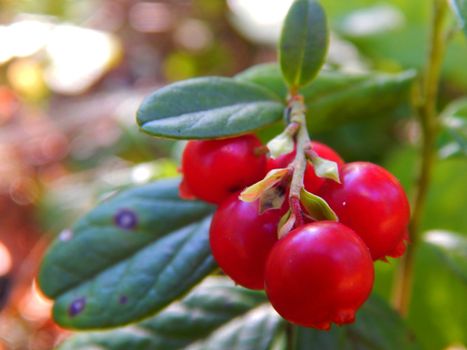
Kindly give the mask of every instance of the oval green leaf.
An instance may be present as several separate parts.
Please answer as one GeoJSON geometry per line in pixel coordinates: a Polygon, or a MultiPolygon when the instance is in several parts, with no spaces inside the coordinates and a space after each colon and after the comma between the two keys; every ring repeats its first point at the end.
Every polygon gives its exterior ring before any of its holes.
{"type": "Polygon", "coordinates": [[[344,350],[348,349],[373,350],[391,350],[396,349],[405,350],[420,349],[412,332],[407,327],[399,315],[393,310],[381,299],[373,295],[362,307],[357,316],[355,323],[345,326],[339,327],[333,326],[329,333],[308,328],[297,327],[296,330],[294,350],[329,350],[340,349],[344,350]]]}
{"type": "Polygon", "coordinates": [[[154,136],[179,139],[204,139],[228,137],[250,132],[273,123],[281,118],[284,106],[278,97],[263,88],[256,85],[228,78],[214,77],[208,77],[188,80],[173,84],[156,91],[144,100],[137,113],[137,121],[141,130],[154,136]]]}
{"type": "MultiPolygon", "coordinates": [[[[302,87],[299,91],[304,97],[307,110],[308,127],[311,133],[320,133],[335,128],[340,125],[359,120],[374,118],[381,118],[391,115],[403,109],[408,109],[411,87],[415,77],[415,71],[407,71],[396,74],[369,73],[361,74],[349,74],[337,71],[321,71],[312,84],[302,87]]],[[[237,75],[236,79],[253,83],[269,90],[281,99],[285,99],[287,94],[286,85],[276,64],[266,64],[253,67],[237,75]]]]}
{"type": "Polygon", "coordinates": [[[60,345],[59,350],[84,349],[93,348],[113,350],[139,349],[144,350],[213,349],[266,350],[274,337],[281,322],[280,318],[265,305],[266,299],[263,293],[257,292],[234,286],[232,282],[225,278],[217,277],[210,277],[204,281],[182,300],[171,305],[156,316],[134,325],[121,328],[117,330],[81,333],[73,336],[60,345]]]}
{"type": "Polygon", "coordinates": [[[288,91],[283,77],[279,68],[278,64],[274,63],[265,63],[253,66],[237,74],[234,78],[237,80],[245,82],[249,82],[262,87],[266,89],[275,94],[276,97],[282,100],[286,99],[288,91]]]}
{"type": "Polygon", "coordinates": [[[66,328],[88,329],[112,327],[136,321],[154,314],[188,291],[216,267],[210,252],[208,236],[212,206],[196,201],[184,201],[178,197],[178,180],[165,180],[124,191],[102,203],[86,215],[70,230],[63,231],[50,248],[42,263],[39,279],[40,285],[45,294],[54,300],[53,314],[57,323],[66,328]]]}
{"type": "Polygon", "coordinates": [[[323,9],[317,1],[313,0],[296,0],[292,5],[285,19],[282,30],[279,46],[279,57],[282,73],[289,86],[297,88],[307,84],[315,77],[323,64],[326,56],[329,38],[326,17],[323,9]]]}

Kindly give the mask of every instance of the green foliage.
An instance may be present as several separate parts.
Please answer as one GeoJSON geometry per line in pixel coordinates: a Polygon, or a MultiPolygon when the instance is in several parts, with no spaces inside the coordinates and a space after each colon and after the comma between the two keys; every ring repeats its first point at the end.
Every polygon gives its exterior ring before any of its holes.
{"type": "MultiPolygon", "coordinates": [[[[208,350],[226,349],[233,350],[270,350],[284,331],[282,319],[266,304],[267,300],[263,293],[257,292],[234,286],[228,279],[217,277],[209,277],[182,300],[171,305],[157,315],[139,323],[115,330],[81,333],[70,338],[60,345],[59,350],[95,348],[113,350],[124,350],[128,349],[149,350],[203,349],[208,350]]],[[[295,350],[311,349],[402,349],[418,349],[414,336],[407,328],[399,316],[383,301],[373,295],[358,313],[356,323],[349,326],[335,327],[329,332],[325,332],[297,327],[295,350]]]]}
{"type": "MultiPolygon", "coordinates": [[[[453,260],[448,260],[447,254],[431,242],[424,242],[430,235],[424,237],[417,251],[414,269],[414,282],[412,294],[412,300],[408,323],[417,335],[423,348],[430,350],[436,350],[444,348],[452,344],[467,344],[467,336],[464,326],[467,322],[467,302],[465,298],[467,291],[467,285],[459,273],[465,261],[461,246],[454,248],[455,252],[449,253],[450,257],[455,257],[456,265],[452,264],[453,260]],[[458,259],[464,262],[459,264],[458,259]]],[[[446,230],[457,232],[464,240],[467,235],[467,218],[465,214],[465,195],[467,191],[467,183],[464,178],[467,171],[467,163],[464,159],[454,158],[438,162],[434,170],[432,182],[428,195],[427,204],[423,220],[422,231],[432,231],[446,230]]],[[[403,148],[390,157],[384,165],[398,177],[407,189],[411,188],[414,179],[413,166],[417,158],[416,150],[403,148]]],[[[389,299],[394,279],[394,272],[397,267],[397,260],[391,260],[390,264],[382,263],[376,263],[376,277],[375,291],[380,295],[389,299]]]]}
{"type": "Polygon", "coordinates": [[[384,301],[373,295],[364,305],[358,313],[356,322],[348,326],[338,327],[334,327],[328,332],[314,330],[301,327],[296,328],[295,350],[345,350],[349,349],[372,350],[390,350],[397,349],[404,350],[420,348],[416,341],[414,334],[410,331],[397,313],[393,310],[384,301]]]}
{"type": "MultiPolygon", "coordinates": [[[[307,110],[308,126],[312,134],[335,128],[339,125],[369,118],[380,118],[393,114],[399,109],[407,106],[409,101],[410,89],[415,77],[414,71],[408,71],[397,74],[383,74],[379,73],[357,74],[351,75],[336,71],[322,71],[312,83],[303,87],[299,91],[304,97],[307,110]]],[[[286,85],[281,76],[279,68],[274,64],[266,64],[253,67],[237,75],[235,79],[253,83],[268,89],[282,99],[286,98],[287,90],[286,85]]]]}
{"type": "Polygon", "coordinates": [[[425,236],[425,241],[429,244],[437,248],[437,250],[447,266],[467,285],[467,236],[458,234],[447,231],[434,230],[426,233],[425,236]]]}
{"type": "Polygon", "coordinates": [[[449,2],[453,10],[459,21],[460,28],[461,28],[466,36],[467,36],[467,1],[465,0],[453,0],[449,2]]]}
{"type": "Polygon", "coordinates": [[[305,85],[313,79],[320,69],[324,62],[327,51],[329,37],[327,26],[326,16],[322,7],[316,0],[296,0],[292,5],[285,19],[282,30],[279,46],[279,60],[282,73],[287,83],[292,87],[296,88],[305,85]]]}
{"type": "MultiPolygon", "coordinates": [[[[429,34],[429,24],[432,1],[420,0],[388,0],[383,3],[376,4],[365,0],[350,0],[344,2],[340,0],[326,0],[326,10],[332,19],[333,28],[340,36],[356,45],[360,53],[371,62],[371,66],[376,69],[390,71],[405,69],[416,69],[423,70],[426,61],[427,45],[427,38],[429,34]],[[396,16],[391,26],[379,26],[375,25],[376,29],[360,33],[356,35],[351,32],[352,21],[348,21],[352,16],[366,14],[371,16],[370,11],[377,7],[390,9],[396,16]]],[[[465,90],[467,86],[467,71],[465,67],[465,58],[467,54],[467,47],[465,39],[460,32],[449,41],[443,65],[443,79],[465,90]]],[[[441,89],[442,96],[447,94],[448,90],[441,89]]],[[[367,16],[367,22],[373,18],[367,16]]]]}
{"type": "Polygon", "coordinates": [[[129,323],[155,313],[185,293],[215,268],[209,249],[208,237],[210,206],[201,202],[181,200],[178,196],[178,181],[166,180],[124,191],[105,201],[85,216],[69,231],[65,231],[56,239],[44,259],[40,273],[40,284],[43,291],[54,300],[54,318],[60,325],[70,328],[105,328],[129,323]]]}
{"type": "Polygon", "coordinates": [[[467,99],[465,98],[453,102],[448,106],[442,114],[442,131],[439,137],[439,153],[440,157],[445,158],[453,156],[467,156],[467,99]]]}
{"type": "Polygon", "coordinates": [[[65,341],[59,348],[60,350],[97,348],[113,350],[142,349],[153,350],[200,349],[233,349],[243,350],[250,349],[255,350],[268,349],[281,322],[280,318],[265,305],[266,299],[263,293],[256,292],[235,286],[227,278],[211,277],[200,284],[182,300],[171,305],[157,315],[137,324],[111,331],[91,332],[79,334],[65,341]]]}
{"type": "Polygon", "coordinates": [[[417,255],[417,259],[414,267],[415,273],[414,285],[412,289],[413,297],[408,319],[408,323],[416,333],[420,335],[421,342],[425,348],[435,350],[445,348],[451,344],[467,344],[467,335],[465,331],[465,325],[467,321],[466,309],[467,305],[465,298],[467,291],[467,285],[451,267],[440,253],[439,248],[425,243],[420,245],[417,255]]]}
{"type": "MultiPolygon", "coordinates": [[[[157,91],[143,102],[138,114],[138,122],[143,130],[153,135],[174,138],[213,138],[230,136],[277,124],[281,118],[283,105],[278,101],[285,101],[287,94],[287,87],[276,64],[267,64],[253,67],[236,76],[235,80],[224,78],[201,78],[174,84],[157,91]]],[[[312,84],[303,87],[299,90],[304,96],[310,120],[308,125],[312,133],[319,133],[360,119],[389,116],[407,107],[410,88],[415,77],[413,70],[397,74],[359,74],[351,75],[334,71],[323,71],[312,84]]]]}
{"type": "Polygon", "coordinates": [[[137,121],[143,131],[155,136],[182,139],[216,138],[236,135],[249,132],[268,125],[280,119],[284,106],[278,98],[265,89],[249,83],[227,78],[212,77],[188,80],[173,84],[156,91],[145,99],[137,112],[137,121]]]}

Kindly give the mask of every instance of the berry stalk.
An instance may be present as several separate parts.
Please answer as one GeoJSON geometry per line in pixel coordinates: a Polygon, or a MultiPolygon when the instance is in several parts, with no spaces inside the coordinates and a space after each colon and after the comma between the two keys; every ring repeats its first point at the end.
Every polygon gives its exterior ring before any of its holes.
{"type": "Polygon", "coordinates": [[[293,95],[289,101],[289,106],[291,109],[291,123],[298,125],[298,130],[296,136],[296,154],[291,166],[293,167],[293,175],[290,187],[289,202],[292,213],[295,217],[295,226],[297,227],[303,225],[303,216],[300,203],[300,194],[303,187],[303,180],[307,164],[307,160],[305,154],[305,150],[310,143],[310,139],[306,125],[305,111],[306,111],[302,95],[293,95]]]}

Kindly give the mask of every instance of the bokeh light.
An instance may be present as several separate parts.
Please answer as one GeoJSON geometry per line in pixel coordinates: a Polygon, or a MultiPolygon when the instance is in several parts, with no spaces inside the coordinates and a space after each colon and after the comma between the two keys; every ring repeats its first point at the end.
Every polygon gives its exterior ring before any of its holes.
{"type": "Polygon", "coordinates": [[[5,245],[1,242],[0,243],[0,277],[5,275],[9,273],[11,269],[12,265],[12,260],[11,255],[9,251],[5,245]]]}
{"type": "Polygon", "coordinates": [[[228,4],[232,12],[232,21],[238,30],[246,36],[256,41],[274,45],[280,33],[280,26],[293,0],[269,1],[271,0],[228,0],[228,4]]]}

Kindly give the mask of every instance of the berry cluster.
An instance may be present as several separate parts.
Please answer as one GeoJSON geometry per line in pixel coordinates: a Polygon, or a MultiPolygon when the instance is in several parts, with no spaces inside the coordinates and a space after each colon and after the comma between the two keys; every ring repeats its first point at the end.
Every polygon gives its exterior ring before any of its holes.
{"type": "MultiPolygon", "coordinates": [[[[259,201],[245,202],[239,199],[240,192],[263,178],[270,170],[290,167],[295,155],[295,151],[273,159],[266,156],[265,148],[254,135],[246,135],[229,139],[188,142],[182,158],[183,181],[180,186],[181,195],[186,198],[198,198],[218,205],[210,229],[210,242],[213,255],[222,270],[238,284],[251,289],[265,289],[272,305],[283,317],[295,324],[322,329],[329,329],[331,323],[342,324],[353,322],[356,311],[368,297],[373,286],[374,276],[373,260],[385,260],[386,256],[397,257],[404,253],[409,217],[409,205],[404,191],[394,176],[375,164],[364,162],[345,163],[335,151],[323,144],[311,142],[311,149],[320,157],[335,162],[339,167],[340,183],[316,176],[313,166],[308,162],[303,181],[304,188],[326,200],[338,217],[338,221],[316,221],[305,216],[305,223],[297,226],[282,238],[278,239],[278,231],[289,208],[289,201],[284,201],[279,208],[260,213],[259,201]]],[[[289,191],[282,181],[281,185],[283,194],[289,191]]]]}

